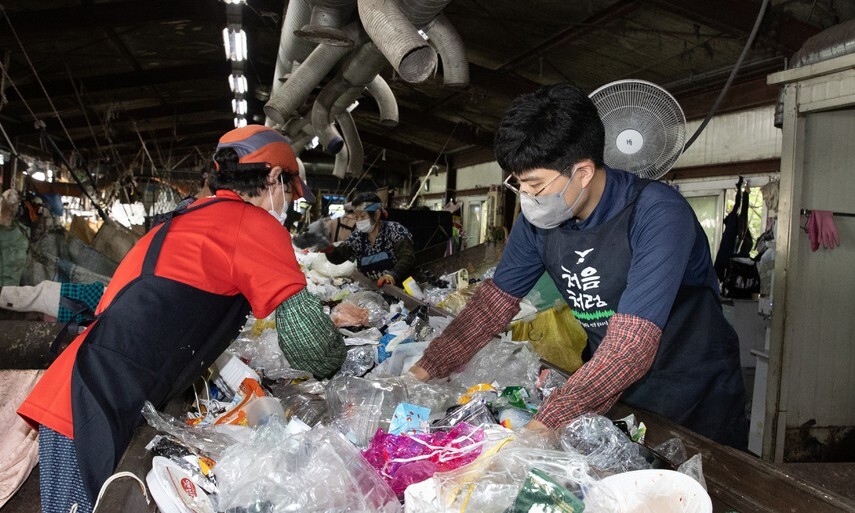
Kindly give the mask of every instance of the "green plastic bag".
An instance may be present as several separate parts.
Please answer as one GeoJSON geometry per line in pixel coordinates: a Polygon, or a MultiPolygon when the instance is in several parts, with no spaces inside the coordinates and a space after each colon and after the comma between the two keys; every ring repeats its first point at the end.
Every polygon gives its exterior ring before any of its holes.
{"type": "Polygon", "coordinates": [[[529,473],[524,484],[511,507],[505,513],[582,513],[585,508],[584,503],[574,494],[560,485],[547,474],[534,467],[529,473]]]}

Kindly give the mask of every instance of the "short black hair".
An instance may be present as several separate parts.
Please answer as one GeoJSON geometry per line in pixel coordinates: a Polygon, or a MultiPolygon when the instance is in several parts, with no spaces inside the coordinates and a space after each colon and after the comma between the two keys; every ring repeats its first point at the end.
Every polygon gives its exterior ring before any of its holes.
{"type": "Polygon", "coordinates": [[[569,173],[569,167],[582,160],[591,159],[597,167],[603,166],[603,156],[605,140],[605,129],[596,107],[587,95],[576,86],[568,82],[542,87],[533,92],[518,96],[511,104],[501,121],[495,137],[495,153],[498,164],[506,171],[516,174],[537,168],[544,168],[569,173]]]}
{"type": "Polygon", "coordinates": [[[213,157],[216,167],[207,176],[207,183],[212,193],[221,190],[230,190],[239,194],[254,197],[259,196],[271,183],[267,180],[270,170],[265,168],[253,169],[239,169],[235,167],[239,162],[239,156],[233,148],[228,147],[218,150],[213,157]]]}

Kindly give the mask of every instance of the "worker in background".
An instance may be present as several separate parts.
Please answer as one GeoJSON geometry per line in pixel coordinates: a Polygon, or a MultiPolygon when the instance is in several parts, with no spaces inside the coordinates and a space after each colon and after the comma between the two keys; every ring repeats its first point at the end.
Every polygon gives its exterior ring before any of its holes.
{"type": "Polygon", "coordinates": [[[485,282],[443,334],[433,341],[411,372],[420,379],[442,377],[467,361],[505,327],[518,310],[520,299],[530,291],[544,271],[548,272],[589,337],[582,365],[559,390],[549,396],[527,428],[546,434],[586,412],[605,413],[620,399],[631,407],[652,411],[716,441],[739,448],[746,448],[748,427],[745,411],[745,389],[741,372],[737,334],[722,315],[717,280],[712,265],[707,240],[688,202],[676,191],[662,182],[643,180],[630,173],[604,166],[604,128],[594,103],[580,90],[571,84],[557,84],[517,98],[506,113],[496,134],[496,157],[500,166],[511,173],[505,183],[520,198],[522,214],[514,224],[493,280],[485,282]]]}
{"type": "Polygon", "coordinates": [[[82,283],[60,282],[45,280],[34,286],[6,286],[0,287],[0,308],[20,312],[34,312],[43,314],[46,321],[65,323],[72,321],[81,322],[87,320],[94,312],[104,292],[104,284],[100,282],[82,283]]]}
{"type": "Polygon", "coordinates": [[[175,213],[140,239],[120,263],[97,309],[95,322],[58,356],[17,412],[39,431],[40,477],[43,512],[91,512],[97,495],[124,453],[136,428],[144,421],[140,412],[146,400],[160,408],[191,385],[227,347],[243,326],[250,309],[260,319],[274,312],[281,346],[291,366],[308,371],[320,378],[335,374],[345,357],[345,345],[315,296],[309,293],[282,221],[292,195],[312,196],[297,173],[297,161],[285,137],[270,128],[253,125],[229,131],[221,138],[214,157],[216,169],[207,180],[213,196],[196,200],[192,205],[175,213]]]}
{"type": "Polygon", "coordinates": [[[411,233],[399,223],[381,219],[387,215],[382,207],[380,197],[370,191],[356,195],[351,203],[353,208],[356,230],[336,248],[331,246],[325,250],[329,261],[336,265],[355,258],[358,271],[373,279],[377,279],[378,287],[386,284],[397,285],[409,276],[415,263],[415,251],[413,246],[411,233]]]}

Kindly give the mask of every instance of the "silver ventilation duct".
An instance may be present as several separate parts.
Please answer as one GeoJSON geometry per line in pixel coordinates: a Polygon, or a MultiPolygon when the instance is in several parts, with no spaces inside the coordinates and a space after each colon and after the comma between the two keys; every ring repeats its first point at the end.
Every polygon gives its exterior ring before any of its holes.
{"type": "MultiPolygon", "coordinates": [[[[801,48],[792,57],[788,69],[797,68],[849,54],[855,53],[855,20],[850,20],[827,29],[807,39],[801,48]]],[[[783,126],[783,90],[779,95],[775,111],[774,124],[779,129],[783,126]]]]}

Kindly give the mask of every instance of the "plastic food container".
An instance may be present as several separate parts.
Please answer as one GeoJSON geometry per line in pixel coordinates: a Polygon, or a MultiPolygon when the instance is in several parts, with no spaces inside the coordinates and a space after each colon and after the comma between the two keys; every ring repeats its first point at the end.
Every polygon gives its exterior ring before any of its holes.
{"type": "Polygon", "coordinates": [[[210,499],[205,491],[200,488],[192,479],[190,474],[176,463],[165,457],[155,456],[152,461],[152,468],[146,476],[146,482],[159,510],[163,513],[214,513],[214,509],[210,499]]]}
{"type": "Polygon", "coordinates": [[[675,471],[653,469],[632,471],[613,475],[601,480],[586,499],[586,503],[591,499],[598,498],[602,500],[603,495],[610,494],[617,502],[614,513],[713,513],[711,499],[700,483],[689,476],[675,471]]]}

